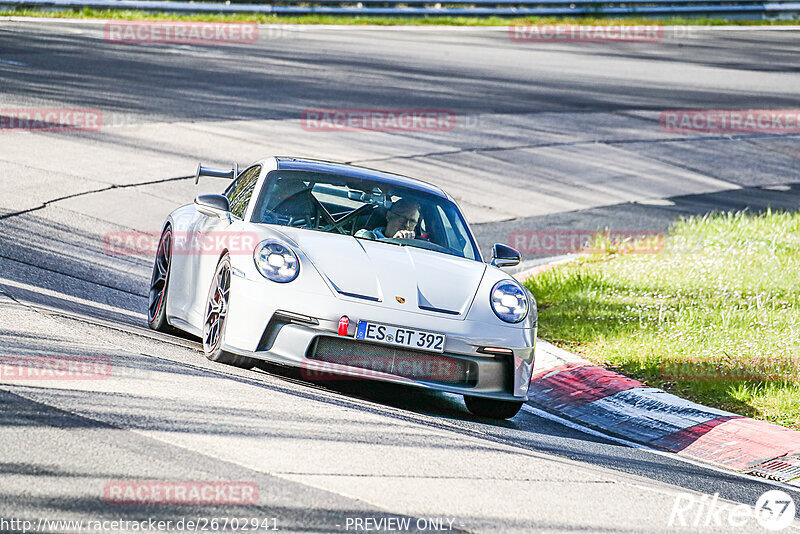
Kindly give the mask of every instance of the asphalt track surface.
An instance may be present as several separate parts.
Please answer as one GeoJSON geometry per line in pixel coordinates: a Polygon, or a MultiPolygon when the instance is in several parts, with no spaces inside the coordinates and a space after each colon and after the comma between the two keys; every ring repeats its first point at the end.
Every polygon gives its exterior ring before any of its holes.
{"type": "MultiPolygon", "coordinates": [[[[103,110],[104,128],[94,132],[34,133],[0,132],[0,335],[5,356],[96,356],[110,358],[114,372],[108,380],[28,382],[1,379],[0,518],[84,518],[275,517],[281,530],[346,531],[346,518],[450,518],[454,529],[473,532],[690,531],[667,524],[677,494],[695,491],[750,505],[771,485],[589,435],[525,411],[502,424],[469,416],[459,398],[383,385],[303,382],[294,372],[271,367],[245,372],[205,361],[195,341],[149,332],[144,321],[151,257],[109,255],[102,244],[106,231],[157,231],[164,215],[199,192],[219,191],[225,184],[210,179],[196,189],[188,178],[198,159],[221,165],[281,153],[357,162],[441,182],[463,205],[484,248],[520,229],[571,228],[663,229],[678,215],[728,209],[800,206],[800,143],[797,136],[672,134],[658,130],[658,114],[665,109],[798,109],[797,31],[719,31],[670,36],[660,43],[512,44],[504,31],[474,30],[263,29],[260,42],[240,46],[124,45],[106,43],[99,25],[1,22],[0,27],[0,113],[9,108],[92,108],[103,110]],[[111,480],[247,480],[259,485],[258,506],[113,506],[103,502],[103,486],[111,480]],[[313,132],[298,126],[301,111],[311,108],[434,108],[451,110],[461,122],[452,132],[313,132]]],[[[752,522],[741,531],[758,531],[752,522]]]]}

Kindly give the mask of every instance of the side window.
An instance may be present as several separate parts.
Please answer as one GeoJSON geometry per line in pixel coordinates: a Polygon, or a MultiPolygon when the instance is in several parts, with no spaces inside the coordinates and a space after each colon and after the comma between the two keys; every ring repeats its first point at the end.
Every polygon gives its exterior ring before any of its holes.
{"type": "Polygon", "coordinates": [[[243,217],[256,185],[261,168],[260,166],[254,166],[244,171],[226,190],[224,194],[228,198],[232,215],[241,219],[243,217]]]}

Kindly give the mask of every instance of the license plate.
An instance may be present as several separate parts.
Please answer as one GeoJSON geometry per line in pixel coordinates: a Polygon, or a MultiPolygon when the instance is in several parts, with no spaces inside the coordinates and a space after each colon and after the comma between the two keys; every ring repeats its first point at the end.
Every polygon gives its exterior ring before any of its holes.
{"type": "Polygon", "coordinates": [[[364,321],[359,321],[355,337],[356,339],[419,350],[443,353],[446,337],[443,333],[439,333],[364,321]]]}

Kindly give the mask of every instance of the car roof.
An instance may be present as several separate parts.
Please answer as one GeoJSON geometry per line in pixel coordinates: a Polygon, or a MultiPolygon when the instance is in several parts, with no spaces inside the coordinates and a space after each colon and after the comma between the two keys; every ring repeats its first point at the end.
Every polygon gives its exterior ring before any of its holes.
{"type": "Polygon", "coordinates": [[[288,157],[276,157],[278,165],[278,170],[290,170],[310,172],[328,173],[378,181],[397,186],[419,190],[445,198],[449,197],[441,188],[420,180],[400,175],[352,165],[318,160],[288,157]]]}

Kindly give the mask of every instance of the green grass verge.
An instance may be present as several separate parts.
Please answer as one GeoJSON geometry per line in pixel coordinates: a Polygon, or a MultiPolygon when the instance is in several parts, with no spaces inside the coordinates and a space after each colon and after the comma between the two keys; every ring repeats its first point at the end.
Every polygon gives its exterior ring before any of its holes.
{"type": "Polygon", "coordinates": [[[437,25],[462,26],[552,25],[701,25],[756,25],[763,26],[795,24],[799,21],[775,20],[737,20],[690,18],[667,18],[663,19],[594,17],[590,16],[580,18],[536,17],[513,18],[505,17],[450,17],[446,16],[408,17],[317,15],[287,16],[248,14],[187,14],[157,13],[133,10],[98,10],[86,8],[82,10],[67,10],[59,11],[28,9],[0,10],[0,16],[15,16],[63,18],[136,20],[171,20],[217,22],[254,22],[266,24],[292,24],[371,25],[437,25]]]}
{"type": "Polygon", "coordinates": [[[768,212],[757,215],[745,213],[711,215],[681,220],[673,225],[659,252],[648,254],[620,253],[620,247],[608,244],[605,249],[525,281],[539,303],[541,337],[603,366],[703,404],[800,429],[800,213],[768,212]]]}

